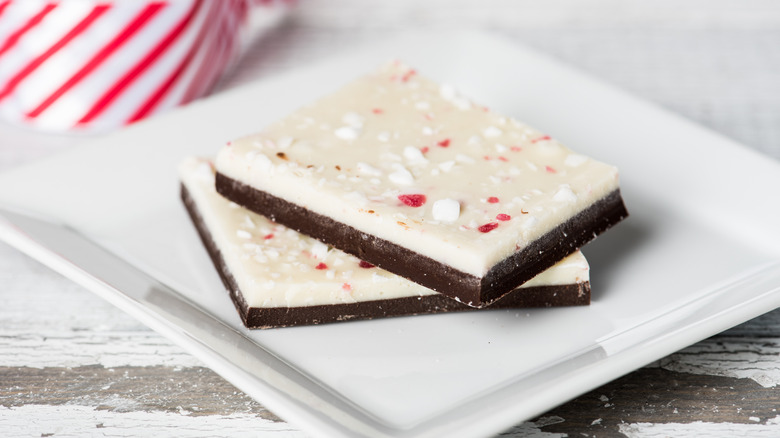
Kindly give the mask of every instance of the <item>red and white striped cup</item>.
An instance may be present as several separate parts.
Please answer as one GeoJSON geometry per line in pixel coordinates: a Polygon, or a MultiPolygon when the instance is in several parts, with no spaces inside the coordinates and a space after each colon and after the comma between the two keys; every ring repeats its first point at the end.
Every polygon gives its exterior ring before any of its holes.
{"type": "Polygon", "coordinates": [[[250,12],[278,15],[283,2],[250,0],[0,0],[0,118],[8,122],[48,131],[75,131],[104,132],[161,112],[204,95],[224,72],[238,59],[247,36],[250,12]]]}

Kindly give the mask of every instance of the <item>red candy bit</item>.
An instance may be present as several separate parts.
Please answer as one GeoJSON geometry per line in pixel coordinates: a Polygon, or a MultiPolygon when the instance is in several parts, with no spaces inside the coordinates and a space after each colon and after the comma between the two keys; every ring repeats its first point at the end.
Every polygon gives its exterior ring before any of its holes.
{"type": "Polygon", "coordinates": [[[320,270],[324,270],[328,269],[328,267],[325,263],[321,262],[315,268],[315,269],[320,270]]]}
{"type": "Polygon", "coordinates": [[[430,148],[427,146],[425,146],[420,149],[423,154],[425,154],[429,152],[430,148]]]}
{"type": "Polygon", "coordinates": [[[450,143],[451,140],[448,138],[438,142],[438,146],[446,148],[447,147],[449,147],[450,143]]]}
{"type": "Polygon", "coordinates": [[[487,199],[488,204],[489,203],[494,204],[499,202],[499,198],[492,196],[487,199]]]}
{"type": "Polygon", "coordinates": [[[401,81],[404,82],[408,82],[411,77],[416,74],[416,71],[414,69],[410,69],[409,71],[404,74],[401,78],[401,81]]]}
{"type": "Polygon", "coordinates": [[[427,199],[425,195],[421,194],[403,194],[398,196],[398,199],[406,205],[412,207],[420,207],[426,203],[427,199]]]}
{"type": "Polygon", "coordinates": [[[343,282],[342,287],[343,290],[348,292],[351,291],[352,287],[349,283],[344,283],[343,282]]]}
{"type": "Polygon", "coordinates": [[[531,140],[532,143],[535,143],[541,141],[551,140],[551,137],[548,135],[547,135],[531,140]]]}
{"type": "Polygon", "coordinates": [[[366,269],[374,268],[375,266],[365,261],[361,260],[360,259],[359,266],[360,267],[366,269]]]}
{"type": "Polygon", "coordinates": [[[375,114],[382,114],[384,111],[380,108],[373,108],[372,111],[375,114]]]}
{"type": "Polygon", "coordinates": [[[545,165],[545,170],[549,173],[557,173],[556,169],[548,165],[546,167],[545,165]]]}
{"type": "Polygon", "coordinates": [[[264,236],[264,239],[267,240],[272,239],[274,236],[274,234],[268,234],[264,236]]]}
{"type": "Polygon", "coordinates": [[[508,221],[512,218],[511,217],[510,215],[501,213],[496,216],[496,219],[500,221],[508,221]]]}
{"type": "Polygon", "coordinates": [[[512,146],[511,145],[510,150],[514,152],[518,152],[522,151],[522,147],[518,146],[512,146]]]}
{"type": "Polygon", "coordinates": [[[500,161],[507,162],[509,161],[506,157],[502,156],[499,156],[498,158],[500,161]]]}
{"type": "Polygon", "coordinates": [[[497,228],[500,225],[496,222],[491,222],[478,227],[478,230],[483,233],[487,233],[497,228]]]}

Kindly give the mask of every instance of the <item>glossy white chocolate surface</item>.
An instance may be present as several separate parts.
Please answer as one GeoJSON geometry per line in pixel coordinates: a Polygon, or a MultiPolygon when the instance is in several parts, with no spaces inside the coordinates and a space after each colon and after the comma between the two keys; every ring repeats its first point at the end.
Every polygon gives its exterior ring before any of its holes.
{"type": "MultiPolygon", "coordinates": [[[[363,263],[355,257],[332,248],[316,240],[274,223],[221,197],[214,188],[214,169],[207,159],[188,158],[180,165],[179,174],[204,221],[229,270],[234,277],[249,307],[291,307],[326,304],[333,304],[428,295],[436,292],[383,270],[363,263]]],[[[583,254],[576,252],[520,287],[582,283],[589,280],[589,268],[583,254]]]]}
{"type": "Polygon", "coordinates": [[[439,85],[397,61],[352,82],[332,94],[298,110],[258,133],[227,144],[220,152],[215,165],[222,174],[363,231],[395,243],[473,275],[482,277],[491,267],[618,188],[618,174],[615,168],[573,152],[543,133],[469,101],[448,85],[439,85]]]}

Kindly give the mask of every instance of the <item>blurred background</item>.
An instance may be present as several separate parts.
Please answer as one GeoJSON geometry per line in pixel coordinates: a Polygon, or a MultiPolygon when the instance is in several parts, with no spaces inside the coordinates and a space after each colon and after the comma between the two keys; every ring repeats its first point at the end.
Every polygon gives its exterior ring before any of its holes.
{"type": "MultiPolygon", "coordinates": [[[[780,4],[774,0],[662,0],[650,2],[639,0],[405,0],[383,1],[340,0],[252,1],[257,4],[253,37],[242,58],[211,90],[215,93],[310,64],[411,31],[485,31],[527,45],[770,155],[780,157],[780,4]]],[[[45,136],[0,123],[0,169],[7,168],[78,142],[71,136],[45,136]]]]}

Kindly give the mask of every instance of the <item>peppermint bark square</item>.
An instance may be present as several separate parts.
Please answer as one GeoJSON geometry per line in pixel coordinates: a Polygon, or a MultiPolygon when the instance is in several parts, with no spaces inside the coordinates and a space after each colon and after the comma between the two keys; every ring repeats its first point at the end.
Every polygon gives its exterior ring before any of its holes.
{"type": "MultiPolygon", "coordinates": [[[[215,191],[213,166],[207,159],[189,158],[180,165],[181,197],[207,251],[234,303],[244,324],[249,328],[269,328],[408,315],[442,313],[475,309],[367,263],[243,208],[223,198],[215,191]]],[[[589,267],[582,253],[576,252],[491,305],[490,309],[587,305],[590,301],[589,267]]]]}
{"type": "Polygon", "coordinates": [[[448,85],[439,85],[399,62],[391,63],[298,110],[256,134],[232,142],[221,149],[217,158],[217,190],[230,200],[371,263],[472,306],[484,306],[548,268],[627,216],[620,193],[617,169],[570,150],[550,136],[470,101],[448,85]]]}

